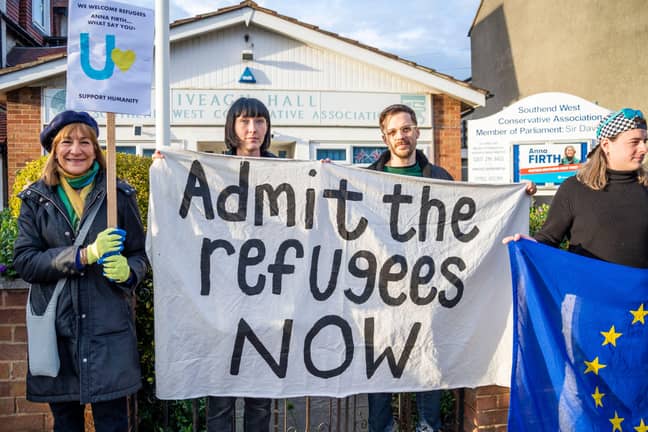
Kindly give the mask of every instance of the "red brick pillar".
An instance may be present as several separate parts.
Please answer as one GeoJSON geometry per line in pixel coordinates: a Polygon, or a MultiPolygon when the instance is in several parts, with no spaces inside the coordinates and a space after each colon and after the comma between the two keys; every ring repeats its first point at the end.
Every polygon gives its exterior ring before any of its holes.
{"type": "Polygon", "coordinates": [[[464,396],[464,427],[462,432],[503,432],[507,431],[507,419],[509,403],[509,387],[486,386],[473,389],[465,389],[464,396]]]}
{"type": "Polygon", "coordinates": [[[39,158],[42,152],[39,140],[39,136],[41,129],[41,88],[26,87],[7,93],[7,133],[8,189],[11,196],[16,171],[24,167],[25,163],[39,158]]]}
{"type": "Polygon", "coordinates": [[[455,180],[461,180],[461,102],[446,95],[432,95],[433,103],[433,128],[435,164],[444,168],[452,175],[455,180]]]}
{"type": "Polygon", "coordinates": [[[50,431],[53,425],[48,405],[28,402],[25,397],[26,392],[25,383],[27,367],[27,352],[25,318],[25,307],[27,295],[27,288],[16,288],[6,289],[1,286],[4,282],[0,281],[0,430],[16,432],[27,431],[50,431]]]}

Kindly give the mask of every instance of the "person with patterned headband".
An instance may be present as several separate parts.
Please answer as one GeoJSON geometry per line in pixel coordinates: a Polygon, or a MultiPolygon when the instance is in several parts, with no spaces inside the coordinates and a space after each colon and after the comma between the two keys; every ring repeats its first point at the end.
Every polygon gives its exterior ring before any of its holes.
{"type": "MultiPolygon", "coordinates": [[[[596,131],[596,145],[588,154],[586,163],[580,168],[577,174],[564,182],[555,195],[544,226],[535,236],[536,241],[556,247],[566,238],[570,241],[569,250],[578,254],[614,263],[637,268],[648,268],[648,174],[642,164],[647,151],[647,127],[645,118],[641,111],[629,108],[623,108],[608,115],[601,120],[596,131]]],[[[503,239],[504,243],[527,236],[517,234],[503,239]]]]}

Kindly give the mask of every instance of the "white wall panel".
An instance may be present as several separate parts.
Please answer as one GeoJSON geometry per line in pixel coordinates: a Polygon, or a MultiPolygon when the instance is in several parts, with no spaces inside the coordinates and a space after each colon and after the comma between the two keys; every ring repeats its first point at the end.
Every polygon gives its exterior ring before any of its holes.
{"type": "Polygon", "coordinates": [[[356,60],[320,47],[308,46],[298,41],[256,26],[237,25],[231,27],[174,43],[171,50],[171,83],[174,88],[216,88],[301,89],[332,91],[354,91],[423,93],[430,90],[426,87],[356,60]],[[239,84],[238,80],[246,66],[250,67],[256,79],[257,84],[239,84]],[[241,51],[249,48],[253,43],[254,61],[241,61],[241,51]],[[250,34],[249,44],[244,41],[244,34],[250,34]]]}

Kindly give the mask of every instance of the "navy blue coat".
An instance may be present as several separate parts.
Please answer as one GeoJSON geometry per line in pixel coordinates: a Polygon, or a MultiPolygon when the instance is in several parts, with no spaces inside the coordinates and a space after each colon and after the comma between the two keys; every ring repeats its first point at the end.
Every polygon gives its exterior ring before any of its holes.
{"type": "MultiPolygon", "coordinates": [[[[109,400],[132,394],[142,387],[134,321],[131,305],[134,287],[144,278],[148,264],[145,252],[145,236],[135,197],[135,190],[127,183],[119,181],[117,186],[118,226],[127,232],[122,254],[127,258],[134,279],[130,285],[112,283],[102,275],[102,266],[98,264],[90,265],[78,271],[75,261],[78,248],[73,245],[76,233],[69,220],[64,205],[56,193],[56,189],[39,180],[18,194],[22,201],[18,222],[19,232],[14,247],[14,264],[21,277],[31,284],[31,301],[36,314],[42,314],[60,278],[67,277],[68,281],[58,300],[56,326],[61,367],[57,378],[27,375],[27,399],[36,402],[77,401],[87,403],[109,400]]],[[[105,175],[100,171],[97,175],[96,185],[87,198],[84,217],[91,206],[101,206],[84,242],[84,246],[93,242],[98,234],[106,228],[105,175]]]]}

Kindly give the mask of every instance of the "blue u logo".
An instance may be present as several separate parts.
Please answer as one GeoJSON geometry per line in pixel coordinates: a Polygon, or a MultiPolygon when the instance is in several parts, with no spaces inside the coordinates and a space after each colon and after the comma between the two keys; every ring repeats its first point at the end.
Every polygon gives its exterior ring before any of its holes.
{"type": "Polygon", "coordinates": [[[102,70],[94,69],[90,63],[90,48],[89,33],[80,33],[80,56],[81,66],[85,74],[92,79],[97,80],[104,80],[110,78],[113,74],[115,64],[111,58],[111,54],[115,46],[115,35],[105,35],[105,64],[102,70]]]}

